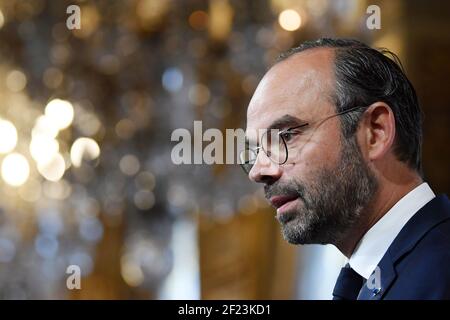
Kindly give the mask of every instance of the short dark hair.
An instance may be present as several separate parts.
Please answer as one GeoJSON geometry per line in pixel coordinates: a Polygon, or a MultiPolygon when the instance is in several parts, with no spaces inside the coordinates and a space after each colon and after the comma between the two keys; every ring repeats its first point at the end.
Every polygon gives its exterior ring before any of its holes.
{"type": "MultiPolygon", "coordinates": [[[[422,147],[422,116],[415,90],[405,74],[399,58],[392,52],[387,49],[374,49],[358,40],[346,39],[323,38],[313,41],[306,41],[299,46],[291,49],[280,55],[276,62],[282,61],[295,54],[309,49],[320,48],[332,48],[335,52],[335,67],[336,87],[331,97],[336,106],[338,113],[357,106],[368,106],[378,101],[384,102],[390,106],[395,117],[396,133],[394,148],[394,153],[399,160],[406,163],[409,167],[418,171],[422,175],[421,151],[422,147]]],[[[343,136],[348,138],[355,133],[364,108],[359,112],[352,112],[341,117],[343,136]]]]}

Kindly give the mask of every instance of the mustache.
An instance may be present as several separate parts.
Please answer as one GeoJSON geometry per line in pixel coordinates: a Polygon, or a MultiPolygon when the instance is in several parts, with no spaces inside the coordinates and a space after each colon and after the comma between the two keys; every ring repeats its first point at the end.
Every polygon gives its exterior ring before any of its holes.
{"type": "Polygon", "coordinates": [[[296,182],[290,181],[292,182],[284,183],[280,183],[278,182],[274,184],[270,185],[265,185],[264,188],[265,198],[268,200],[274,196],[278,196],[282,195],[286,196],[297,196],[304,200],[305,189],[303,185],[297,182],[296,182]]]}

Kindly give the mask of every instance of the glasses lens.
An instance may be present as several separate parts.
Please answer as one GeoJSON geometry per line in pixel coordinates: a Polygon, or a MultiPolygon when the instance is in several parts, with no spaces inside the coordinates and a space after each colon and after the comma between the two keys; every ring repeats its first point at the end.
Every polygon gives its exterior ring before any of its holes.
{"type": "Polygon", "coordinates": [[[257,152],[254,150],[247,147],[247,148],[240,152],[240,164],[244,171],[248,174],[256,161],[257,156],[257,152]]]}
{"type": "Polygon", "coordinates": [[[262,148],[266,154],[274,163],[281,164],[285,163],[287,160],[287,149],[286,145],[284,141],[280,136],[280,131],[273,129],[274,130],[269,130],[265,132],[261,138],[261,144],[262,148]]]}

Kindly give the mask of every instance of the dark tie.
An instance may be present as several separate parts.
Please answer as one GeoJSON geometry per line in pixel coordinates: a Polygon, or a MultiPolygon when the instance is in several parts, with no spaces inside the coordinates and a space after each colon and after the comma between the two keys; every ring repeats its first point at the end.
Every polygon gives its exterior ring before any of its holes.
{"type": "Polygon", "coordinates": [[[365,279],[361,276],[355,271],[347,264],[346,266],[342,268],[335,285],[333,292],[333,300],[356,300],[358,296],[359,292],[362,287],[364,283],[365,279]]]}

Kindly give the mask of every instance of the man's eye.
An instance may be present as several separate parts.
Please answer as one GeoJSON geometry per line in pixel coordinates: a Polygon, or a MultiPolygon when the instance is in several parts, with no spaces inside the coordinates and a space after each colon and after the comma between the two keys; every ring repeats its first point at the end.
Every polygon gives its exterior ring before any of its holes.
{"type": "Polygon", "coordinates": [[[288,142],[294,138],[296,134],[297,134],[299,133],[294,131],[288,130],[290,131],[286,131],[281,134],[281,135],[285,142],[288,142]]]}

